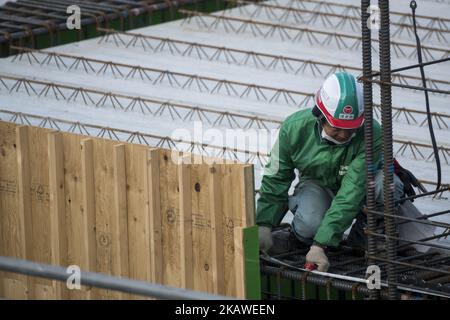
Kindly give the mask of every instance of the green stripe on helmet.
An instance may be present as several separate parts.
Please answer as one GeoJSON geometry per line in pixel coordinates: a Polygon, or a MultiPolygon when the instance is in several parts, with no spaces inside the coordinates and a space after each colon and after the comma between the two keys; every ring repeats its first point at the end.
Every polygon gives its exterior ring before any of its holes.
{"type": "Polygon", "coordinates": [[[335,74],[339,82],[340,90],[340,99],[334,115],[335,119],[348,120],[353,120],[357,118],[359,113],[355,80],[353,76],[347,73],[343,72],[339,72],[335,74]]]}

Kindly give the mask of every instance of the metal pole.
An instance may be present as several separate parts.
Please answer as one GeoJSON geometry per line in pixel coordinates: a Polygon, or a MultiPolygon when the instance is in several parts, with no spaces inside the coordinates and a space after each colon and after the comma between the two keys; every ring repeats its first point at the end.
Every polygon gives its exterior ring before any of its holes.
{"type": "MultiPolygon", "coordinates": [[[[393,159],[392,111],[391,85],[381,84],[382,129],[383,145],[383,149],[384,197],[384,211],[391,216],[395,214],[394,199],[394,181],[393,176],[394,172],[393,159]]],[[[389,0],[379,0],[380,16],[379,44],[380,60],[380,80],[386,82],[391,82],[391,67],[390,44],[390,35],[389,0]]],[[[396,235],[396,227],[394,218],[387,216],[385,219],[385,234],[390,237],[386,239],[387,245],[387,254],[388,260],[396,261],[396,241],[393,239],[396,235]]],[[[388,293],[389,299],[398,299],[396,284],[397,282],[396,266],[392,264],[387,265],[388,283],[388,293]]]]}
{"type": "MultiPolygon", "coordinates": [[[[176,299],[183,300],[187,299],[198,300],[213,300],[232,299],[229,297],[215,295],[167,286],[124,278],[115,277],[98,273],[80,271],[80,281],[81,285],[90,286],[135,294],[152,297],[159,299],[176,299]]],[[[61,281],[65,282],[70,275],[65,268],[58,266],[39,263],[7,257],[0,256],[0,270],[11,272],[61,281]]]]}
{"type": "MultiPolygon", "coordinates": [[[[367,82],[363,82],[364,96],[364,106],[365,128],[364,126],[366,161],[366,205],[369,210],[375,210],[375,165],[373,161],[373,110],[372,83],[367,82]]],[[[372,72],[371,39],[371,30],[369,29],[367,24],[370,17],[368,10],[370,4],[370,0],[361,0],[361,18],[362,40],[362,55],[363,77],[369,76],[372,72]]],[[[368,255],[372,257],[375,253],[377,239],[370,234],[367,234],[368,242],[368,255]]],[[[376,218],[370,211],[367,215],[367,223],[369,231],[375,231],[376,227],[376,218]]],[[[369,299],[379,299],[379,290],[369,290],[369,299]]],[[[372,259],[368,259],[368,265],[373,264],[372,259]]]]}

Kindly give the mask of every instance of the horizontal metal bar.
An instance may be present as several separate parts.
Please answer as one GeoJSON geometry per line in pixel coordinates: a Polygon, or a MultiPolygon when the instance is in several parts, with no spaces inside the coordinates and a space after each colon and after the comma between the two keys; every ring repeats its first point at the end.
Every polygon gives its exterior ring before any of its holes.
{"type": "MultiPolygon", "coordinates": [[[[80,281],[81,285],[89,286],[134,294],[162,299],[179,299],[214,300],[231,299],[230,297],[215,295],[157,284],[120,277],[116,277],[98,273],[81,271],[80,276],[80,281]]],[[[0,256],[0,270],[32,276],[66,282],[71,273],[67,273],[67,269],[63,267],[41,263],[32,262],[27,260],[22,260],[4,256],[0,256]]]]}
{"type": "Polygon", "coordinates": [[[432,271],[438,273],[448,275],[450,275],[450,271],[442,270],[434,268],[419,265],[396,261],[384,258],[377,256],[373,256],[369,255],[368,258],[371,259],[385,262],[389,264],[394,264],[402,266],[406,266],[415,269],[419,269],[428,271],[432,271]]]}
{"type": "MultiPolygon", "coordinates": [[[[437,227],[448,228],[450,228],[450,224],[442,222],[433,221],[421,219],[412,218],[404,216],[398,215],[393,215],[378,211],[374,210],[369,210],[368,208],[366,212],[375,214],[379,216],[389,217],[406,221],[410,222],[414,222],[416,223],[429,225],[437,227]]],[[[449,249],[450,251],[450,246],[449,249]]]]}
{"type": "MultiPolygon", "coordinates": [[[[427,144],[410,141],[399,139],[395,139],[394,143],[409,144],[415,144],[413,145],[427,148],[432,148],[432,146],[427,144]]],[[[442,146],[437,147],[444,150],[450,150],[450,147],[442,146]]]]}
{"type": "Polygon", "coordinates": [[[426,196],[432,195],[445,192],[446,191],[450,191],[450,186],[446,187],[441,189],[428,192],[402,198],[395,202],[398,203],[402,202],[406,200],[411,200],[419,198],[426,196]]]}
{"type": "Polygon", "coordinates": [[[421,219],[427,219],[431,217],[439,216],[445,214],[450,213],[450,210],[445,210],[437,212],[430,214],[426,214],[421,217],[417,218],[420,220],[421,219]]]}
{"type": "MultiPolygon", "coordinates": [[[[421,280],[428,281],[431,279],[438,277],[442,277],[443,276],[439,273],[432,271],[423,271],[414,274],[415,277],[420,279],[421,280]]],[[[450,266],[449,266],[444,269],[450,271],[450,266]]],[[[448,261],[448,258],[447,259],[448,261]]]]}
{"type": "MultiPolygon", "coordinates": [[[[450,231],[446,232],[425,238],[420,239],[419,241],[428,241],[437,239],[449,236],[450,235],[450,231]]],[[[410,247],[410,244],[403,244],[398,246],[397,245],[396,250],[397,252],[401,252],[402,250],[407,248],[410,247]]],[[[382,252],[385,250],[383,249],[379,249],[375,252],[378,253],[382,252]]]]}
{"type": "MultiPolygon", "coordinates": [[[[449,260],[449,257],[438,253],[436,251],[437,256],[434,258],[418,261],[415,262],[414,265],[418,265],[416,264],[423,265],[431,266],[436,265],[434,266],[442,265],[443,262],[449,260]]],[[[413,268],[406,266],[408,267],[399,267],[397,268],[398,274],[409,272],[412,272],[410,271],[416,272],[417,270],[413,268]]],[[[427,271],[425,272],[429,272],[431,271],[427,271]]]]}
{"type": "Polygon", "coordinates": [[[368,229],[367,228],[366,233],[367,234],[372,235],[376,237],[385,239],[385,240],[389,239],[399,241],[427,246],[433,248],[439,249],[446,250],[450,251],[450,246],[441,245],[433,243],[429,243],[425,241],[416,241],[408,239],[403,238],[401,237],[389,236],[385,234],[382,234],[374,232],[368,229]]]}
{"type": "Polygon", "coordinates": [[[430,92],[448,95],[450,95],[450,91],[448,90],[442,90],[438,89],[428,88],[417,86],[408,85],[399,83],[395,83],[391,82],[383,81],[376,79],[371,79],[363,77],[358,78],[363,82],[374,83],[380,85],[387,85],[389,86],[402,88],[416,90],[430,92]]]}
{"type": "MultiPolygon", "coordinates": [[[[344,275],[349,275],[354,274],[365,271],[367,268],[366,266],[364,267],[353,269],[349,271],[344,272],[344,275]]],[[[407,261],[412,260],[417,258],[417,256],[409,256],[405,257],[402,257],[398,258],[398,261],[407,261]]],[[[417,255],[419,256],[426,256],[435,255],[438,253],[426,253],[422,254],[417,255]]],[[[379,263],[381,264],[377,264],[377,266],[381,267],[386,265],[388,263],[379,263]]],[[[364,259],[367,259],[367,257],[364,257],[364,259]]]]}
{"type": "MultiPolygon", "coordinates": [[[[417,68],[421,66],[428,66],[445,62],[450,61],[450,57],[446,58],[430,61],[420,63],[397,68],[391,70],[391,73],[395,73],[398,72],[412,69],[417,68]]],[[[372,77],[379,76],[380,74],[380,72],[374,72],[369,76],[367,77],[372,77]]]]}
{"type": "MultiPolygon", "coordinates": [[[[432,217],[439,216],[450,213],[450,210],[443,210],[445,211],[441,211],[430,214],[425,214],[417,218],[417,220],[423,220],[428,219],[432,217]]],[[[399,225],[401,224],[410,223],[407,221],[403,221],[398,223],[399,225]]]]}

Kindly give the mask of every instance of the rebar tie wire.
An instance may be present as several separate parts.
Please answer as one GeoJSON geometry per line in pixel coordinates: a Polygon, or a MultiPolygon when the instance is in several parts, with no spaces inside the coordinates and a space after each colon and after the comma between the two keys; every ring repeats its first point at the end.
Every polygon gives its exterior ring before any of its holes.
{"type": "MultiPolygon", "coordinates": [[[[439,154],[439,150],[438,150],[435,136],[432,122],[431,118],[431,114],[429,100],[428,91],[424,91],[425,97],[427,114],[429,130],[434,152],[435,162],[436,160],[437,178],[437,183],[436,190],[440,189],[441,183],[441,166],[439,154]]],[[[416,19],[416,15],[415,10],[416,12],[417,5],[416,1],[413,0],[409,3],[412,10],[414,30],[416,40],[417,50],[417,55],[419,64],[423,63],[422,59],[422,55],[421,42],[419,37],[417,33],[416,19]]],[[[426,82],[424,68],[421,64],[419,67],[422,79],[422,84],[425,89],[427,87],[426,82]]]]}

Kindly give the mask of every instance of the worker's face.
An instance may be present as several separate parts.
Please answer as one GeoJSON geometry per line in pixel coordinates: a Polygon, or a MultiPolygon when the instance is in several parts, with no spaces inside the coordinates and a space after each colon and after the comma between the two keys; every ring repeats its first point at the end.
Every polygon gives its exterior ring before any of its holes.
{"type": "Polygon", "coordinates": [[[356,132],[356,129],[344,129],[336,128],[330,125],[326,122],[323,125],[323,130],[325,130],[326,134],[338,141],[343,143],[349,140],[353,134],[354,133],[356,132]]]}

